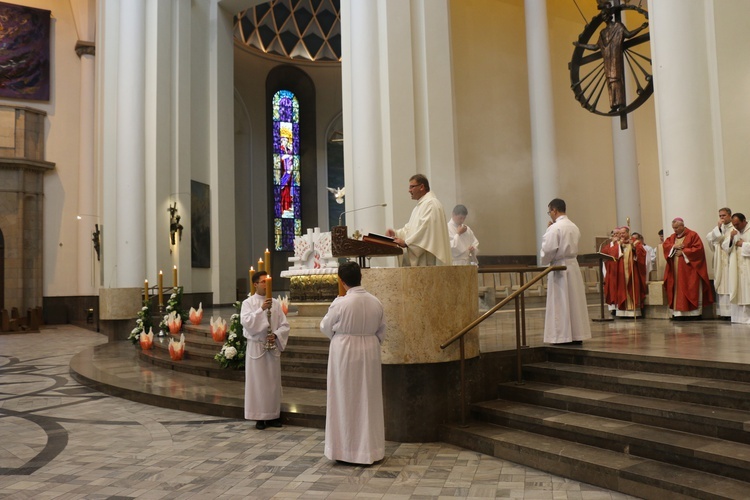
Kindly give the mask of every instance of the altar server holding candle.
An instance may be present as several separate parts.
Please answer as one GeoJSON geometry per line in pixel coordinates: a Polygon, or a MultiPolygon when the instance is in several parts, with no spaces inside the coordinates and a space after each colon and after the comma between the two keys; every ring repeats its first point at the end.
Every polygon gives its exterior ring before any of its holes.
{"type": "Polygon", "coordinates": [[[245,363],[246,376],[245,389],[245,419],[256,421],[256,428],[262,430],[268,426],[281,427],[280,410],[282,393],[281,380],[280,353],[286,348],[290,327],[278,300],[271,298],[270,279],[265,271],[258,271],[252,277],[252,282],[255,288],[255,293],[246,299],[242,305],[240,316],[244,337],[248,339],[245,363]]]}

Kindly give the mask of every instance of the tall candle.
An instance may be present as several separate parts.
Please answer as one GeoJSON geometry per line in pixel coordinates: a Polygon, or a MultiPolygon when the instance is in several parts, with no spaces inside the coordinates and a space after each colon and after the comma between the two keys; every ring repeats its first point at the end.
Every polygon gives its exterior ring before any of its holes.
{"type": "Polygon", "coordinates": [[[344,285],[341,279],[339,277],[338,279],[338,294],[339,296],[343,296],[346,295],[346,291],[344,287],[344,285]]]}
{"type": "Polygon", "coordinates": [[[163,306],[163,273],[160,269],[158,279],[158,294],[159,306],[163,306]]]}
{"type": "Polygon", "coordinates": [[[173,287],[176,288],[178,287],[178,273],[176,265],[174,265],[173,268],[173,287]]]}
{"type": "Polygon", "coordinates": [[[266,298],[272,298],[272,285],[271,278],[269,277],[267,277],[266,282],[266,298]]]}
{"type": "Polygon", "coordinates": [[[263,265],[263,260],[261,257],[258,261],[258,272],[262,271],[264,270],[263,265]]]}
{"type": "Polygon", "coordinates": [[[144,302],[147,301],[148,301],[148,282],[147,278],[144,282],[144,302]]]}
{"type": "Polygon", "coordinates": [[[252,277],[254,273],[254,268],[251,266],[249,270],[249,278],[250,294],[253,295],[255,294],[255,286],[252,280],[252,277]]]}
{"type": "Polygon", "coordinates": [[[264,255],[265,263],[265,270],[270,274],[268,275],[272,274],[271,260],[270,250],[269,252],[268,247],[265,251],[264,255]]]}

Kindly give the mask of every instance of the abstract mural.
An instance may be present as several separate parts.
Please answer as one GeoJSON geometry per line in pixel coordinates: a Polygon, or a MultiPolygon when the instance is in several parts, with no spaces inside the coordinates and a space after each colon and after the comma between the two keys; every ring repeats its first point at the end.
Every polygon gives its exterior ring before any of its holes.
{"type": "Polygon", "coordinates": [[[0,2],[0,97],[29,100],[48,101],[50,92],[50,11],[26,7],[0,2]]]}

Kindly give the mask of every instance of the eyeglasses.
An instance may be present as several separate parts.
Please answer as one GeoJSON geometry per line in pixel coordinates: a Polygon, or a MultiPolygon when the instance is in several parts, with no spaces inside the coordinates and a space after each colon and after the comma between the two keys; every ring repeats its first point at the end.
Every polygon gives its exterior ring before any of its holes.
{"type": "Polygon", "coordinates": [[[410,184],[409,187],[410,190],[417,187],[421,186],[421,184],[416,184],[414,185],[410,184]]]}

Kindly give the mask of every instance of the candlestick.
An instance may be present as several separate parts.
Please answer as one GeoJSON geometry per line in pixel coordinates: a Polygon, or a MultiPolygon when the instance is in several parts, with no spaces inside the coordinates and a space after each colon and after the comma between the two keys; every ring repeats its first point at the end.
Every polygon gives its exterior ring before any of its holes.
{"type": "Polygon", "coordinates": [[[270,250],[269,252],[268,247],[265,251],[264,255],[265,263],[265,267],[266,273],[267,271],[270,276],[272,274],[271,259],[270,250]]]}
{"type": "Polygon", "coordinates": [[[159,306],[163,306],[163,273],[160,269],[158,279],[158,296],[159,306]]]}
{"type": "Polygon", "coordinates": [[[339,277],[338,280],[338,296],[342,296],[346,295],[346,291],[344,287],[344,285],[341,279],[339,277]]]}
{"type": "Polygon", "coordinates": [[[258,261],[258,272],[263,271],[264,269],[263,264],[264,266],[263,260],[261,257],[258,261]]]}
{"type": "Polygon", "coordinates": [[[178,266],[174,265],[173,270],[173,287],[176,288],[178,287],[178,274],[177,267],[178,266]]]}
{"type": "Polygon", "coordinates": [[[252,277],[254,273],[254,268],[251,266],[249,270],[249,281],[250,291],[250,295],[254,295],[255,293],[255,286],[252,280],[252,277]]]}
{"type": "Polygon", "coordinates": [[[271,278],[269,277],[267,277],[266,282],[266,298],[272,298],[272,285],[271,278]]]}
{"type": "Polygon", "coordinates": [[[144,302],[147,301],[148,301],[148,282],[147,278],[144,282],[144,302]]]}

